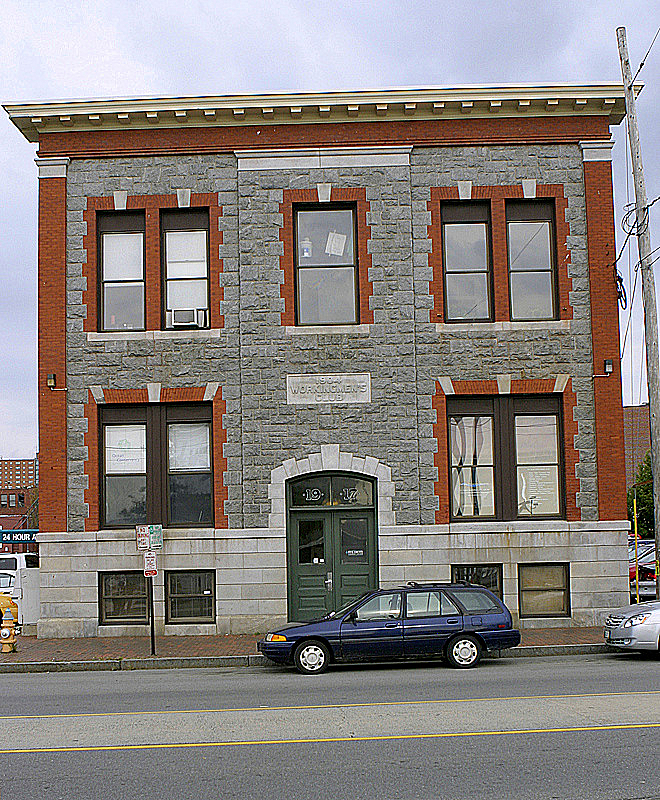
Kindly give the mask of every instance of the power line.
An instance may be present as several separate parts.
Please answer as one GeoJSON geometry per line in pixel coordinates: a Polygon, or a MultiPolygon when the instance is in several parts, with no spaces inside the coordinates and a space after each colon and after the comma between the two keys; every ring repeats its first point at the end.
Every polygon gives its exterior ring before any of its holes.
{"type": "Polygon", "coordinates": [[[660,26],[655,34],[651,43],[635,74],[632,79],[631,84],[632,85],[643,67],[648,56],[660,32],[660,26]]]}

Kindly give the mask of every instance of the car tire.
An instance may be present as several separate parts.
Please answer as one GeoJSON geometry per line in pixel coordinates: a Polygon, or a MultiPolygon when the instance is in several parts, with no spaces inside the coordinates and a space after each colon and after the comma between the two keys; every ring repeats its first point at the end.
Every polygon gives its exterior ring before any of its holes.
{"type": "Polygon", "coordinates": [[[481,659],[482,651],[481,645],[477,638],[468,634],[464,634],[454,637],[448,644],[445,653],[447,661],[452,667],[462,669],[470,668],[476,666],[481,659]]]}
{"type": "Polygon", "coordinates": [[[294,664],[299,672],[306,675],[317,675],[325,672],[329,664],[330,658],[330,652],[328,647],[322,641],[316,640],[306,640],[297,646],[294,653],[294,664]]]}

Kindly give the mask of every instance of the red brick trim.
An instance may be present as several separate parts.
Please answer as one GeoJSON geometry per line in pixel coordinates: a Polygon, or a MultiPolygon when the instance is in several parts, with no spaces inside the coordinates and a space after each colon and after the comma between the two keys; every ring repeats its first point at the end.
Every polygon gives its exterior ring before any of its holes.
{"type": "Polygon", "coordinates": [[[306,124],[266,124],[239,126],[212,126],[177,128],[153,128],[137,130],[39,132],[39,156],[67,155],[81,158],[164,154],[232,152],[237,149],[267,149],[277,147],[336,147],[339,141],[343,146],[374,145],[462,146],[494,144],[557,143],[577,143],[583,140],[609,139],[609,116],[587,115],[583,116],[410,120],[363,122],[322,122],[306,124]]]}
{"type": "MultiPolygon", "coordinates": [[[[295,322],[295,299],[294,253],[295,249],[293,217],[293,204],[298,203],[318,203],[318,194],[316,189],[302,189],[292,190],[286,189],[283,193],[283,200],[279,208],[283,218],[283,223],[279,233],[279,238],[284,244],[283,253],[280,257],[280,266],[284,273],[284,280],[280,288],[280,296],[284,299],[285,309],[281,316],[281,325],[293,326],[295,322]]],[[[373,323],[373,312],[369,306],[369,299],[374,291],[368,276],[368,271],[372,263],[371,256],[368,252],[368,242],[371,237],[371,227],[367,224],[366,216],[370,209],[370,204],[366,199],[366,188],[339,188],[332,186],[331,202],[355,202],[357,207],[357,230],[359,305],[359,323],[373,323]]]]}
{"type": "Polygon", "coordinates": [[[65,391],[52,391],[46,386],[47,374],[55,374],[58,388],[65,388],[66,382],[66,178],[40,178],[39,184],[38,239],[38,360],[40,521],[40,530],[47,532],[67,531],[67,395],[65,391]]]}
{"type": "MultiPolygon", "coordinates": [[[[505,205],[506,200],[523,198],[522,185],[506,186],[472,186],[471,200],[489,200],[491,209],[492,253],[492,264],[494,291],[493,303],[495,321],[506,321],[510,320],[505,205]]],[[[442,230],[440,210],[442,200],[458,200],[457,186],[431,187],[431,200],[426,204],[431,215],[431,223],[428,227],[428,237],[432,243],[428,263],[432,268],[433,276],[428,290],[433,298],[433,306],[430,312],[430,322],[444,322],[444,292],[442,230]]],[[[573,319],[573,310],[569,301],[569,293],[571,286],[569,275],[570,253],[567,242],[569,227],[564,215],[568,204],[562,184],[538,185],[536,197],[555,199],[556,256],[560,319],[573,319]]]]}
{"type": "MultiPolygon", "coordinates": [[[[100,488],[99,483],[100,461],[99,446],[98,407],[91,393],[88,391],[88,400],[83,410],[89,426],[85,436],[85,445],[88,450],[88,456],[84,466],[84,473],[88,478],[88,487],[83,494],[88,507],[88,516],[85,522],[85,531],[98,530],[100,522],[99,515],[100,488]]],[[[226,412],[226,402],[222,397],[222,389],[218,388],[213,401],[213,456],[214,480],[215,528],[228,528],[228,518],[223,507],[228,497],[228,490],[224,483],[224,476],[227,470],[227,460],[224,454],[224,445],[227,440],[227,433],[223,425],[223,416],[226,412]]],[[[207,387],[190,387],[165,388],[161,390],[161,402],[197,402],[203,400],[207,387]]],[[[119,404],[147,403],[148,399],[146,387],[145,389],[104,389],[104,398],[106,403],[119,404]]]]}
{"type": "MultiPolygon", "coordinates": [[[[126,207],[132,210],[145,210],[145,248],[146,254],[145,275],[146,330],[161,330],[161,296],[160,209],[177,208],[177,195],[168,195],[128,196],[126,207]]],[[[98,211],[115,209],[113,196],[87,197],[87,207],[82,216],[87,225],[87,232],[83,239],[83,246],[87,254],[87,260],[83,267],[83,275],[87,280],[87,287],[83,294],[83,302],[87,307],[87,316],[84,322],[84,331],[99,331],[98,308],[98,274],[96,217],[98,211]]],[[[219,250],[222,243],[222,232],[218,230],[218,221],[224,210],[218,203],[218,193],[203,194],[191,193],[190,207],[209,207],[209,286],[210,328],[224,328],[224,318],[220,312],[220,304],[224,297],[224,290],[220,285],[220,274],[223,270],[223,263],[219,256],[219,250]]]]}
{"type": "Polygon", "coordinates": [[[594,375],[603,376],[604,359],[612,359],[614,372],[608,377],[594,377],[594,389],[598,500],[599,520],[623,520],[627,519],[621,378],[619,350],[618,305],[613,263],[615,256],[615,235],[611,162],[584,162],[584,170],[591,313],[591,321],[594,375]]]}
{"type": "MultiPolygon", "coordinates": [[[[578,434],[577,423],[574,419],[574,410],[578,402],[570,380],[562,393],[562,406],[564,449],[564,472],[566,517],[567,521],[579,521],[580,511],[577,505],[577,494],[580,490],[579,481],[576,477],[576,468],[579,458],[579,453],[575,447],[574,437],[578,434]]],[[[438,477],[434,484],[434,491],[439,500],[439,509],[435,511],[436,524],[446,524],[450,522],[450,488],[448,472],[448,442],[446,397],[440,384],[437,380],[435,393],[432,399],[432,406],[436,413],[436,420],[433,426],[434,436],[437,442],[437,448],[434,458],[434,465],[438,471],[438,477]]],[[[497,381],[489,380],[452,380],[452,386],[455,395],[498,395],[497,381]]],[[[521,379],[511,381],[511,394],[552,394],[556,379],[521,379]]]]}

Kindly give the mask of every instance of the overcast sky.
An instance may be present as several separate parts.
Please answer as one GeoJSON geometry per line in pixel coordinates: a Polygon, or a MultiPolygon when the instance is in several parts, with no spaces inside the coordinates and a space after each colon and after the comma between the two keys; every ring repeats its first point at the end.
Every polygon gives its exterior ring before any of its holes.
{"type": "MultiPolygon", "coordinates": [[[[621,81],[615,27],[625,24],[633,69],[638,67],[660,23],[659,2],[570,2],[546,0],[432,2],[419,0],[248,1],[112,0],[105,1],[3,0],[0,17],[0,99],[5,102],[122,96],[228,94],[470,84],[593,82],[621,81]]],[[[0,458],[31,458],[37,450],[36,336],[37,182],[34,145],[28,144],[2,111],[0,123],[0,458]]],[[[649,201],[660,194],[660,36],[638,78],[647,84],[637,103],[649,201]]],[[[624,402],[639,402],[642,328],[639,314],[635,314],[625,356],[624,402]]],[[[616,212],[619,220],[626,200],[625,127],[613,128],[616,212]]],[[[652,213],[654,247],[660,246],[660,201],[652,213]]],[[[628,256],[620,262],[630,296],[628,256]]],[[[627,322],[627,312],[620,317],[623,329],[627,322]]],[[[636,307],[642,292],[638,285],[636,307]]],[[[638,259],[633,247],[632,264],[638,259]]]]}

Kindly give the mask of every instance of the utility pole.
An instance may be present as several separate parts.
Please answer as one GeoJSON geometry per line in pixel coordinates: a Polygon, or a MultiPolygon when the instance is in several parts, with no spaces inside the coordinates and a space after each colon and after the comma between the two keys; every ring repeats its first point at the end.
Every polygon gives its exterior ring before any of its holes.
{"type": "Polygon", "coordinates": [[[616,29],[625,93],[625,99],[635,192],[638,250],[642,281],[646,343],[646,356],[651,436],[651,454],[653,481],[654,515],[656,555],[656,598],[660,598],[660,576],[658,568],[658,559],[660,555],[660,388],[657,315],[655,285],[651,253],[650,215],[648,209],[635,105],[635,96],[627,46],[625,26],[616,29]]]}

